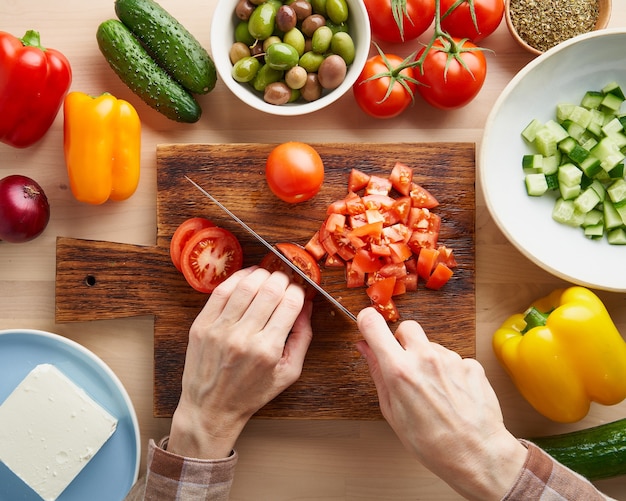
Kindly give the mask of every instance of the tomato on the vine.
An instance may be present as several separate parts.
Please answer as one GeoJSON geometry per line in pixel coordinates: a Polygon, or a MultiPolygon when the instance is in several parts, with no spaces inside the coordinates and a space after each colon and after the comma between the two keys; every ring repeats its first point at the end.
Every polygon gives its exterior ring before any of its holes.
{"type": "Polygon", "coordinates": [[[243,252],[240,244],[236,236],[226,229],[214,226],[210,226],[196,231],[184,247],[180,260],[181,270],[188,283],[199,292],[208,293],[212,292],[216,286],[225,280],[233,273],[242,268],[243,258],[243,252]]]}
{"type": "Polygon", "coordinates": [[[372,34],[374,38],[386,42],[399,43],[416,39],[431,25],[435,16],[435,0],[364,0],[369,17],[372,34]]]}
{"type": "MultiPolygon", "coordinates": [[[[276,244],[276,248],[311,279],[316,283],[319,284],[321,280],[321,271],[315,258],[303,248],[293,243],[286,242],[276,244]]],[[[268,253],[263,259],[260,264],[261,267],[271,272],[280,271],[286,274],[292,282],[302,285],[305,289],[307,298],[311,300],[317,291],[305,282],[301,277],[273,253],[268,253]]]]}
{"type": "Polygon", "coordinates": [[[353,92],[356,102],[363,111],[374,118],[392,118],[399,115],[413,102],[416,83],[414,76],[414,70],[411,64],[412,57],[404,59],[394,54],[385,54],[377,47],[379,54],[368,59],[364,66],[353,87],[353,92]]]}
{"type": "MultiPolygon", "coordinates": [[[[449,39],[440,36],[434,42],[424,58],[421,68],[415,70],[415,78],[423,85],[418,85],[417,89],[421,96],[432,106],[442,109],[452,109],[462,107],[474,99],[484,84],[486,73],[486,59],[481,49],[468,40],[455,38],[449,39]]],[[[417,54],[416,59],[421,60],[426,47],[417,54]]]]}
{"type": "Polygon", "coordinates": [[[273,193],[282,200],[289,203],[296,203],[308,200],[317,194],[321,188],[324,178],[324,166],[321,157],[313,147],[305,143],[290,141],[276,146],[269,155],[266,161],[266,178],[268,185],[273,193]]]}
{"type": "Polygon", "coordinates": [[[498,27],[503,17],[504,11],[504,0],[464,0],[447,15],[448,10],[459,0],[440,0],[441,24],[442,29],[452,36],[459,38],[467,38],[474,42],[478,42],[493,33],[498,27]]]}

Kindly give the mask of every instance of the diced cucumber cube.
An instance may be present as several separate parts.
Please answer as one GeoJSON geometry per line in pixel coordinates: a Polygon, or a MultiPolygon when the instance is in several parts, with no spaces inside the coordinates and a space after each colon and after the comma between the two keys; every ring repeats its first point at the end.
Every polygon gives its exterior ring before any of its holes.
{"type": "Polygon", "coordinates": [[[576,106],[575,104],[569,103],[558,103],[556,107],[556,113],[557,121],[561,123],[566,120],[570,119],[570,115],[576,106]]]}
{"type": "Polygon", "coordinates": [[[619,214],[612,203],[610,201],[606,200],[603,205],[604,221],[605,226],[608,230],[622,226],[624,224],[619,214]]]}
{"type": "Polygon", "coordinates": [[[555,190],[559,188],[558,176],[557,172],[545,175],[546,180],[548,187],[549,190],[555,190]]]}
{"type": "Polygon", "coordinates": [[[594,137],[589,137],[584,140],[581,144],[582,147],[589,151],[598,143],[597,139],[594,137]]]}
{"type": "Polygon", "coordinates": [[[604,202],[606,195],[606,190],[604,186],[601,182],[596,179],[594,179],[590,185],[589,188],[593,189],[597,194],[600,200],[600,202],[604,202]]]}
{"type": "Polygon", "coordinates": [[[603,169],[608,172],[619,163],[624,160],[625,156],[620,150],[613,140],[609,137],[603,137],[593,149],[592,147],[591,154],[600,160],[603,169]]]}
{"type": "Polygon", "coordinates": [[[576,185],[580,185],[582,178],[583,173],[577,166],[572,163],[567,163],[560,166],[558,172],[558,179],[560,184],[564,184],[570,186],[576,185]]]}
{"type": "Polygon", "coordinates": [[[603,97],[601,105],[601,109],[610,111],[611,112],[618,112],[624,100],[624,99],[619,97],[614,94],[609,93],[603,97]]]}
{"type": "Polygon", "coordinates": [[[563,183],[559,183],[559,189],[561,197],[566,200],[572,200],[576,198],[580,194],[582,189],[580,185],[573,185],[571,186],[563,183]]]}
{"type": "Polygon", "coordinates": [[[570,112],[568,118],[571,121],[584,129],[586,129],[591,122],[592,116],[591,112],[587,109],[581,106],[574,106],[570,112]]]}
{"type": "Polygon", "coordinates": [[[610,138],[619,149],[622,149],[625,145],[626,147],[626,136],[623,131],[621,132],[612,132],[606,135],[606,136],[610,138]]]}
{"type": "Polygon", "coordinates": [[[624,163],[620,163],[617,165],[612,169],[608,172],[608,177],[611,179],[616,179],[623,178],[624,176],[624,163]]]}
{"type": "Polygon", "coordinates": [[[616,245],[626,245],[626,229],[620,227],[609,231],[607,234],[607,239],[609,244],[616,245]]]}
{"type": "Polygon", "coordinates": [[[546,177],[542,172],[537,174],[527,174],[525,177],[525,182],[526,188],[528,195],[533,196],[541,196],[545,194],[548,190],[548,186],[547,182],[546,177]]]}
{"type": "Polygon", "coordinates": [[[609,121],[602,126],[602,131],[605,135],[609,135],[615,132],[620,132],[624,129],[620,121],[616,116],[609,121]]]}
{"type": "Polygon", "coordinates": [[[626,201],[626,180],[623,178],[614,181],[607,189],[607,193],[609,197],[614,204],[617,204],[623,201],[626,201]]]}
{"type": "Polygon", "coordinates": [[[533,119],[524,129],[521,134],[524,139],[530,143],[534,143],[537,131],[543,127],[543,123],[536,119],[533,119]]]}
{"type": "Polygon", "coordinates": [[[576,227],[581,226],[584,221],[584,215],[578,211],[576,209],[573,201],[559,198],[556,202],[552,212],[552,218],[556,221],[563,224],[576,227]]]}
{"type": "Polygon", "coordinates": [[[546,128],[551,132],[557,143],[568,137],[567,131],[556,121],[551,119],[546,122],[544,126],[546,128]]]}
{"type": "Polygon", "coordinates": [[[554,135],[549,129],[545,127],[540,127],[535,133],[534,144],[538,152],[544,156],[550,156],[554,155],[557,151],[557,141],[554,135]]]}
{"type": "Polygon", "coordinates": [[[587,91],[583,97],[581,101],[581,106],[582,106],[590,110],[599,108],[601,104],[604,97],[604,93],[597,91],[587,91]]]}
{"type": "Polygon", "coordinates": [[[582,225],[584,227],[592,226],[600,224],[604,226],[604,219],[603,212],[598,209],[593,209],[588,212],[585,215],[584,221],[582,225]]]}
{"type": "Polygon", "coordinates": [[[584,235],[589,238],[594,239],[599,239],[603,237],[605,229],[603,223],[598,223],[598,224],[586,226],[584,228],[584,235]]]}
{"type": "Polygon", "coordinates": [[[616,81],[612,81],[606,85],[602,88],[602,93],[605,94],[612,94],[623,100],[625,99],[625,96],[621,88],[617,82],[616,81]]]}
{"type": "Polygon", "coordinates": [[[593,188],[587,188],[578,195],[574,201],[576,209],[583,213],[587,213],[596,207],[596,205],[600,202],[600,198],[596,192],[593,188]]]}
{"type": "Polygon", "coordinates": [[[548,157],[542,157],[542,172],[546,175],[550,175],[556,173],[558,169],[561,159],[561,155],[556,154],[548,157]]]}
{"type": "Polygon", "coordinates": [[[626,200],[622,201],[614,204],[614,207],[617,212],[621,218],[623,223],[626,225],[626,200]]]}
{"type": "Polygon", "coordinates": [[[589,177],[593,177],[599,173],[602,169],[600,160],[593,156],[589,154],[584,160],[579,163],[579,167],[581,168],[585,175],[589,177]]]}
{"type": "Polygon", "coordinates": [[[572,150],[568,154],[569,157],[575,164],[579,165],[586,159],[590,156],[590,152],[581,146],[576,144],[572,150]]]}
{"type": "Polygon", "coordinates": [[[536,173],[543,172],[543,159],[544,157],[540,154],[529,154],[523,156],[522,161],[522,167],[525,174],[536,173]]]}
{"type": "Polygon", "coordinates": [[[576,140],[572,137],[568,137],[558,143],[558,150],[565,154],[569,155],[569,154],[578,144],[576,140]]]}

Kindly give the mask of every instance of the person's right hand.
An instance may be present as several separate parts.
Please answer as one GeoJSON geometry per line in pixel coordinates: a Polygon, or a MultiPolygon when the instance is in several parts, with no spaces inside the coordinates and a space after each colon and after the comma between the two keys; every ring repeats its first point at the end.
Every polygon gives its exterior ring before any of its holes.
{"type": "Polygon", "coordinates": [[[271,274],[262,268],[248,268],[235,273],[213,291],[206,304],[191,326],[183,376],[181,397],[173,417],[168,446],[169,451],[183,456],[208,459],[223,458],[230,454],[237,438],[252,415],[299,378],[312,335],[310,321],[312,306],[311,301],[305,302],[304,288],[291,282],[285,274],[277,272],[271,274]]]}
{"type": "Polygon", "coordinates": [[[378,394],[381,411],[407,450],[423,464],[466,498],[484,501],[502,498],[512,485],[519,474],[526,459],[526,448],[505,428],[499,403],[481,365],[475,359],[463,359],[456,353],[428,340],[421,326],[416,321],[405,321],[399,324],[394,336],[383,317],[373,308],[366,308],[358,314],[358,327],[365,340],[357,343],[357,348],[366,360],[378,394]]]}

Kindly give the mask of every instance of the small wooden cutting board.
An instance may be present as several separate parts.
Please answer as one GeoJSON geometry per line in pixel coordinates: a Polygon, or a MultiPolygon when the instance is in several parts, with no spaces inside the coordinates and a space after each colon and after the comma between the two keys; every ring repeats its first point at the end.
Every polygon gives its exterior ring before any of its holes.
{"type": "MultiPolygon", "coordinates": [[[[397,160],[414,168],[416,182],[428,189],[441,203],[435,210],[442,218],[441,243],[453,248],[459,265],[451,281],[439,291],[427,290],[421,283],[418,291],[400,296],[397,302],[402,318],[419,320],[430,338],[466,357],[475,357],[475,149],[472,143],[357,143],[353,144],[313,144],[325,163],[325,180],[321,192],[309,201],[293,205],[287,204],[274,197],[267,187],[264,175],[265,161],[274,144],[173,144],[157,146],[157,243],[154,247],[59,237],[57,241],[56,322],[69,322],[119,318],[140,315],[154,315],[154,416],[170,418],[178,401],[189,327],[208,297],[193,290],[171,263],[169,256],[170,239],[178,225],[189,217],[203,216],[230,230],[239,238],[245,253],[244,265],[258,264],[267,251],[185,179],[186,174],[202,186],[262,236],[272,243],[287,241],[304,245],[324,221],[327,205],[347,194],[347,180],[351,167],[372,174],[387,175],[397,160]]],[[[347,419],[381,419],[375,389],[365,364],[353,346],[360,337],[355,325],[321,297],[315,298],[313,320],[314,335],[300,380],[258,412],[257,416],[266,418],[347,419]]],[[[322,269],[322,285],[355,314],[370,303],[363,289],[346,289],[343,269],[322,269]]]]}

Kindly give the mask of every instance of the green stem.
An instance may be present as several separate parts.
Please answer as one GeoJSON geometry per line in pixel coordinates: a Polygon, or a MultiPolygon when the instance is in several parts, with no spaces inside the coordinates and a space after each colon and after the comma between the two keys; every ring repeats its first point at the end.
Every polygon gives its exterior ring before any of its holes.
{"type": "Polygon", "coordinates": [[[521,333],[524,334],[536,327],[541,326],[545,326],[548,318],[551,312],[540,312],[537,308],[533,306],[528,309],[525,314],[524,321],[526,322],[526,326],[521,333]]]}
{"type": "Polygon", "coordinates": [[[28,30],[25,34],[21,39],[24,46],[28,46],[38,48],[42,50],[45,50],[41,45],[39,32],[32,30],[28,30]]]}

